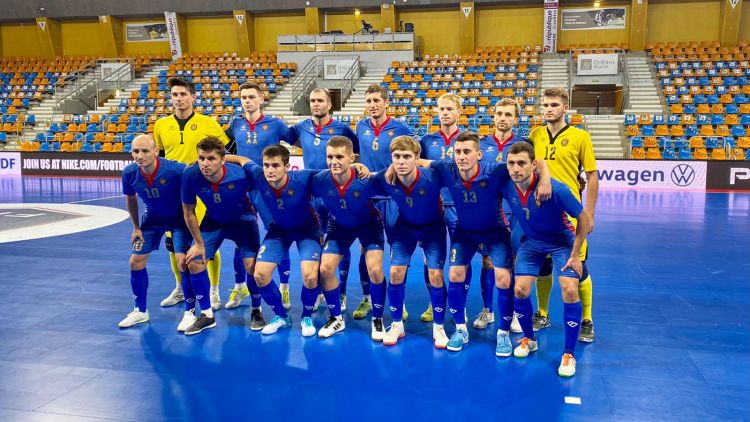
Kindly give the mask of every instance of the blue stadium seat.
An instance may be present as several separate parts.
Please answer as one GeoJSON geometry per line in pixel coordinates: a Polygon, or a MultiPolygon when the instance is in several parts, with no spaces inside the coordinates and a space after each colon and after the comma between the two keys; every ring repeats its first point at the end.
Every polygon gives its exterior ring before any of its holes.
{"type": "Polygon", "coordinates": [[[662,153],[662,158],[665,159],[676,159],[676,153],[674,149],[675,148],[668,147],[664,149],[662,153]]]}
{"type": "Polygon", "coordinates": [[[690,148],[680,148],[678,151],[678,159],[683,160],[692,160],[692,154],[690,148]]]}

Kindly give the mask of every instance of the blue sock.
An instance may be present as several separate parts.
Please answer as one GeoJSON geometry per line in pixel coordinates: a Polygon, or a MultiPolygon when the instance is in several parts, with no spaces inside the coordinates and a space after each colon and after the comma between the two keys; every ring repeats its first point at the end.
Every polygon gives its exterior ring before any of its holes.
{"type": "Polygon", "coordinates": [[[268,305],[271,310],[277,315],[283,318],[287,318],[287,313],[282,304],[281,295],[279,288],[273,280],[268,285],[259,288],[261,295],[263,299],[268,305]]]}
{"type": "Polygon", "coordinates": [[[486,269],[482,267],[480,274],[480,280],[481,294],[484,308],[492,309],[493,305],[493,290],[495,286],[495,281],[494,268],[486,269]]]}
{"type": "Polygon", "coordinates": [[[360,254],[359,262],[358,266],[360,281],[362,287],[362,291],[363,295],[371,295],[370,289],[371,281],[369,278],[369,274],[367,270],[366,261],[364,255],[360,254]]]}
{"type": "Polygon", "coordinates": [[[394,284],[390,283],[387,288],[388,300],[390,304],[390,309],[392,318],[394,322],[398,322],[402,321],[403,317],[403,312],[405,296],[405,281],[400,284],[394,284]]]}
{"type": "Polygon", "coordinates": [[[331,316],[336,317],[341,315],[341,304],[340,297],[341,291],[339,285],[335,288],[327,291],[321,288],[324,296],[331,316]]]}
{"type": "Polygon", "coordinates": [[[202,311],[206,310],[211,308],[209,292],[210,288],[210,282],[207,270],[205,269],[199,273],[193,274],[192,273],[190,278],[197,300],[202,311]]]}
{"type": "Polygon", "coordinates": [[[449,282],[448,293],[448,306],[456,324],[465,324],[465,315],[464,313],[466,301],[466,294],[465,283],[455,282],[449,282]]]}
{"type": "Polygon", "coordinates": [[[372,303],[373,309],[372,307],[373,317],[376,318],[382,318],[384,314],[384,309],[386,298],[386,285],[387,281],[385,280],[379,284],[373,283],[370,284],[370,291],[372,303]]]}
{"type": "Polygon", "coordinates": [[[574,355],[576,344],[580,329],[580,324],[582,317],[582,305],[580,301],[575,303],[564,303],[564,309],[565,349],[564,353],[568,353],[574,355]]]}
{"type": "Polygon", "coordinates": [[[315,304],[319,289],[318,285],[317,287],[311,289],[307,287],[303,283],[301,294],[301,301],[303,306],[302,313],[301,317],[311,317],[313,312],[314,304],[315,304]]]}
{"type": "Polygon", "coordinates": [[[194,311],[195,307],[196,298],[191,279],[190,271],[181,271],[181,285],[185,299],[185,311],[194,311]]]}
{"type": "Polygon", "coordinates": [[[277,267],[277,271],[279,275],[281,285],[282,284],[288,284],[290,276],[291,268],[291,264],[290,259],[287,252],[282,259],[277,267]]]}
{"type": "Polygon", "coordinates": [[[516,298],[514,300],[514,309],[517,316],[525,337],[535,341],[532,318],[533,309],[530,297],[523,299],[516,298]]]}
{"type": "Polygon", "coordinates": [[[261,305],[261,294],[253,275],[246,274],[246,283],[249,291],[251,295],[251,308],[259,308],[261,305]]]}
{"type": "Polygon", "coordinates": [[[466,266],[466,273],[464,281],[464,306],[467,301],[468,294],[472,280],[473,274],[472,268],[471,264],[470,264],[466,266]]]}
{"type": "Polygon", "coordinates": [[[346,295],[347,284],[349,275],[349,271],[351,262],[351,253],[347,251],[343,256],[339,264],[338,268],[339,284],[340,293],[346,295]]]}
{"type": "Polygon", "coordinates": [[[235,283],[241,283],[246,281],[246,272],[243,261],[242,256],[239,249],[235,249],[233,260],[233,265],[235,276],[235,283]]]}
{"type": "Polygon", "coordinates": [[[500,329],[504,331],[509,331],[513,316],[514,305],[513,288],[501,289],[503,288],[497,288],[498,292],[497,302],[500,318],[500,329]]]}
{"type": "Polygon", "coordinates": [[[147,268],[143,268],[142,270],[131,270],[131,277],[130,279],[132,292],[134,296],[135,307],[141,312],[147,312],[147,300],[148,278],[147,268]]]}
{"type": "Polygon", "coordinates": [[[431,301],[433,309],[433,319],[435,324],[442,325],[444,324],[445,316],[445,312],[447,297],[447,289],[444,284],[441,288],[430,286],[430,293],[431,301]]]}

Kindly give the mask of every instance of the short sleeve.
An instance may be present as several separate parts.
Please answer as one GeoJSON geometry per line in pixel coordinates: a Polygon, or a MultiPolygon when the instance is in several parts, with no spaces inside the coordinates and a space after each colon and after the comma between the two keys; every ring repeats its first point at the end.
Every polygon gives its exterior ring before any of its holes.
{"type": "Polygon", "coordinates": [[[128,171],[123,171],[121,178],[122,182],[122,186],[123,194],[128,196],[132,196],[136,194],[136,193],[132,186],[130,182],[130,179],[132,172],[128,171]]]}
{"type": "Polygon", "coordinates": [[[192,168],[188,166],[183,173],[181,183],[181,191],[182,203],[190,205],[196,205],[196,193],[193,184],[191,181],[190,173],[192,172],[192,168]]]}

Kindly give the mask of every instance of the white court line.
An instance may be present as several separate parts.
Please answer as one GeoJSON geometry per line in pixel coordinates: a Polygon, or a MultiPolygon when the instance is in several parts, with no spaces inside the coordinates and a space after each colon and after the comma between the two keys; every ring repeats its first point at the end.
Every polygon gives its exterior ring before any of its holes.
{"type": "Polygon", "coordinates": [[[581,398],[579,397],[569,396],[565,396],[564,400],[566,404],[570,404],[581,405],[581,398]]]}
{"type": "Polygon", "coordinates": [[[102,200],[116,198],[120,197],[124,197],[125,195],[120,194],[120,195],[111,196],[107,197],[91,199],[76,201],[68,202],[68,204],[72,204],[89,202],[102,200]]]}

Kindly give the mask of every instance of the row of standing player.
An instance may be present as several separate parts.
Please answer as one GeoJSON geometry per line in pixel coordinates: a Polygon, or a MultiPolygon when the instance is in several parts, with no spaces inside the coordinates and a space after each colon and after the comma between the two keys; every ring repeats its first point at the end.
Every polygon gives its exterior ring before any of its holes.
{"type": "MultiPolygon", "coordinates": [[[[387,106],[386,93],[375,90],[367,90],[368,109],[373,119],[361,122],[357,132],[362,134],[359,138],[366,138],[363,144],[368,146],[362,150],[362,161],[367,159],[367,152],[372,151],[370,165],[376,168],[380,166],[375,160],[379,157],[373,157],[377,151],[386,152],[380,155],[384,161],[389,161],[388,150],[379,146],[386,145],[396,134],[388,127],[388,123],[399,123],[389,119],[384,113],[387,106]],[[387,135],[379,136],[383,130],[387,130],[387,135]]],[[[319,91],[311,94],[311,106],[313,118],[293,128],[291,132],[298,131],[291,139],[299,139],[305,153],[306,161],[314,162],[314,156],[308,152],[325,144],[325,138],[334,135],[338,125],[332,122],[328,113],[330,109],[330,99],[324,91],[319,91]],[[308,143],[304,141],[306,134],[308,143]]],[[[259,89],[250,89],[244,88],[242,92],[243,104],[247,113],[239,129],[233,124],[233,128],[245,133],[245,139],[237,143],[238,149],[248,145],[259,153],[264,144],[263,134],[268,135],[267,130],[273,127],[274,119],[260,115],[259,106],[262,99],[259,94],[259,89]],[[257,125],[261,127],[256,129],[257,125]]],[[[457,130],[455,123],[460,112],[460,98],[447,96],[440,101],[441,131],[432,136],[442,138],[443,142],[435,142],[429,143],[429,137],[423,138],[423,145],[427,145],[425,151],[429,157],[432,152],[432,158],[449,158],[452,152],[451,147],[451,140],[455,137],[457,130]]],[[[511,143],[512,137],[510,130],[518,115],[517,107],[512,106],[513,102],[497,106],[495,116],[496,128],[500,130],[499,137],[497,131],[493,139],[482,140],[482,149],[489,155],[493,154],[493,144],[496,144],[495,154],[511,143]]],[[[490,295],[488,307],[485,299],[485,308],[475,323],[475,327],[493,316],[490,312],[492,299],[490,295]]],[[[564,109],[564,104],[550,104],[549,108],[545,102],[545,109],[564,109]]],[[[536,330],[539,314],[535,314],[534,323],[536,330]]],[[[554,123],[551,115],[547,114],[548,123],[554,123]]],[[[286,126],[282,124],[278,126],[282,133],[286,126]]],[[[348,127],[344,126],[341,132],[346,133],[348,127]]],[[[566,145],[567,139],[562,139],[562,146],[566,145]]],[[[408,131],[405,127],[399,128],[397,124],[395,129],[402,129],[408,131]]],[[[483,290],[492,291],[492,287],[483,290]]],[[[568,127],[564,127],[562,131],[557,132],[563,132],[568,127]]],[[[176,107],[176,114],[180,107],[176,107]]],[[[555,158],[553,149],[552,158],[555,158]]],[[[176,106],[181,105],[176,101],[176,106]]],[[[193,116],[188,115],[188,120],[193,116]]],[[[483,299],[486,297],[483,291],[483,299]]],[[[483,274],[482,280],[486,279],[483,274]]],[[[175,115],[175,120],[179,120],[175,115]]]]}

